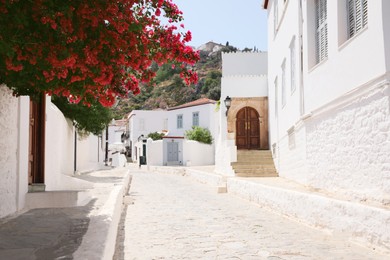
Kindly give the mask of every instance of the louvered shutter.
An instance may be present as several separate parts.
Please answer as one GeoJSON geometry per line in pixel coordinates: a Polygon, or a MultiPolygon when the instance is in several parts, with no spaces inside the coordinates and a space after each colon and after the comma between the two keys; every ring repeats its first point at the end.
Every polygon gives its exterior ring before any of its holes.
{"type": "Polygon", "coordinates": [[[348,8],[347,6],[348,12],[348,27],[349,37],[353,36],[367,26],[368,20],[368,5],[367,0],[348,0],[348,8]]]}
{"type": "Polygon", "coordinates": [[[316,10],[316,54],[317,60],[316,58],[317,63],[321,62],[323,60],[328,56],[328,39],[327,18],[327,1],[325,0],[316,0],[316,6],[315,4],[316,10]]]}

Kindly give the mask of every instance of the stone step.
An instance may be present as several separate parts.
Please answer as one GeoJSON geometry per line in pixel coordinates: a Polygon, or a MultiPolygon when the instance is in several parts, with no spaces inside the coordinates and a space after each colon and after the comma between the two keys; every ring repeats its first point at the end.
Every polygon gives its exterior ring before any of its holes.
{"type": "Polygon", "coordinates": [[[241,165],[239,166],[233,166],[233,168],[236,172],[241,171],[258,170],[262,170],[275,171],[275,167],[272,165],[248,165],[250,166],[245,165],[241,165]]]}
{"type": "Polygon", "coordinates": [[[260,158],[261,159],[245,160],[238,160],[237,162],[233,162],[230,164],[235,165],[260,165],[267,164],[265,165],[271,164],[269,165],[274,165],[274,161],[272,159],[268,159],[260,158]]]}
{"type": "Polygon", "coordinates": [[[272,173],[271,172],[265,173],[246,173],[238,172],[237,174],[236,172],[236,177],[276,177],[277,179],[278,175],[276,172],[272,173]]]}
{"type": "Polygon", "coordinates": [[[275,170],[273,169],[237,169],[239,170],[235,170],[236,176],[238,173],[243,174],[275,174],[277,177],[277,174],[275,170]]]}
{"type": "Polygon", "coordinates": [[[25,209],[46,208],[57,208],[70,207],[83,206],[87,204],[91,199],[90,193],[87,191],[62,190],[61,190],[59,191],[52,191],[34,192],[30,192],[26,194],[26,198],[25,209]]]}

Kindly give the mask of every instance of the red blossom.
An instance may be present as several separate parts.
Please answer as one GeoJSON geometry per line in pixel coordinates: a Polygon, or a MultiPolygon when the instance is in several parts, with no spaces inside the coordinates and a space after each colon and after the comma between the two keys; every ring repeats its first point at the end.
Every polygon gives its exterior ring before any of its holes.
{"type": "Polygon", "coordinates": [[[0,77],[18,95],[37,95],[44,93],[68,97],[72,102],[88,102],[87,98],[94,98],[106,107],[114,104],[116,96],[126,96],[129,92],[139,94],[139,82],[148,82],[156,75],[151,69],[151,63],[162,64],[173,61],[187,84],[196,82],[197,76],[190,68],[199,58],[199,54],[186,44],[191,40],[191,32],[181,34],[176,26],[183,20],[182,13],[171,0],[152,0],[138,1],[132,0],[98,1],[92,2],[87,0],[73,1],[57,1],[55,6],[51,0],[22,1],[2,0],[0,22],[8,25],[1,28],[1,40],[5,46],[11,46],[11,49],[0,49],[0,77]],[[159,19],[162,15],[169,25],[163,25],[159,19]],[[25,19],[19,19],[21,13],[25,19]]]}

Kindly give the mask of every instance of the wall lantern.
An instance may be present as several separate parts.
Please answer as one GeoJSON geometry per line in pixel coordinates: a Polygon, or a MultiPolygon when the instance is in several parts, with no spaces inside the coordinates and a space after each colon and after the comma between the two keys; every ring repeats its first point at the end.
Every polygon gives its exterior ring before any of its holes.
{"type": "Polygon", "coordinates": [[[227,109],[226,112],[226,117],[228,115],[228,111],[231,106],[231,98],[228,96],[227,96],[224,101],[224,103],[227,109]]]}

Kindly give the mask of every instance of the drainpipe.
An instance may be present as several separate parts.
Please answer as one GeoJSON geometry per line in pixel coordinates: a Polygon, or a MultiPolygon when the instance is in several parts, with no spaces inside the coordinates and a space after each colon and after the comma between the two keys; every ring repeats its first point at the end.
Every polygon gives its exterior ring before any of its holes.
{"type": "Polygon", "coordinates": [[[76,174],[77,168],[77,131],[76,127],[74,127],[75,131],[74,138],[74,174],[76,174]]]}
{"type": "Polygon", "coordinates": [[[303,70],[303,22],[303,11],[302,0],[299,0],[299,40],[300,60],[300,114],[302,117],[305,113],[305,102],[304,89],[303,70]]]}
{"type": "Polygon", "coordinates": [[[105,166],[108,166],[108,136],[109,138],[108,129],[108,125],[107,123],[106,130],[106,139],[105,154],[105,166]]]}

